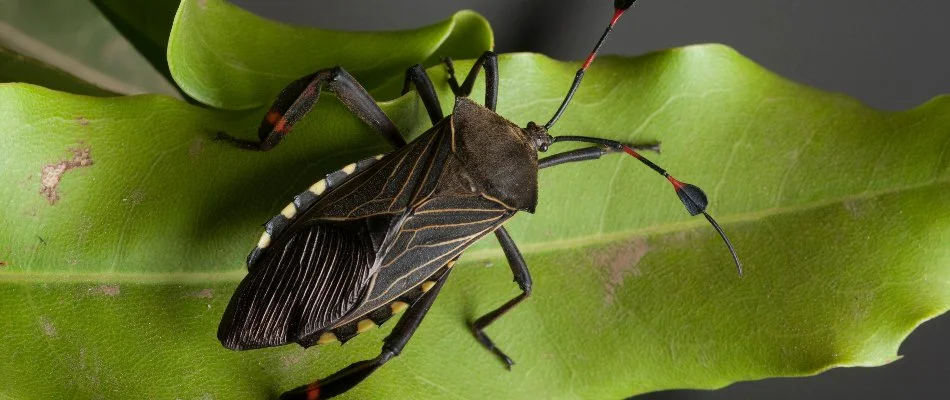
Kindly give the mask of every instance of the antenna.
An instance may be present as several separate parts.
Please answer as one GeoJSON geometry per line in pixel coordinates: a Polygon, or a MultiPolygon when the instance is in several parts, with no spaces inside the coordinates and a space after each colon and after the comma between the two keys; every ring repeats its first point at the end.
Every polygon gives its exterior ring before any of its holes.
{"type": "Polygon", "coordinates": [[[576,73],[574,80],[565,98],[552,118],[544,126],[545,130],[550,130],[552,126],[556,123],[563,113],[573,97],[581,82],[587,69],[596,57],[597,53],[603,44],[616,23],[625,11],[631,7],[636,0],[615,0],[615,12],[609,24],[582,66],[576,73]]]}
{"type": "Polygon", "coordinates": [[[693,216],[703,214],[724,241],[735,262],[739,277],[743,276],[742,266],[733,246],[723,230],[711,215],[705,211],[708,204],[707,195],[697,186],[679,181],[669,174],[666,170],[644,157],[631,147],[620,142],[598,138],[579,136],[558,136],[552,138],[552,143],[570,141],[583,142],[603,145],[614,151],[624,151],[666,178],[673,186],[676,193],[689,213],[693,216]]]}
{"type": "MultiPolygon", "coordinates": [[[[679,181],[662,168],[646,158],[629,146],[620,142],[605,139],[581,136],[563,136],[551,137],[546,133],[558,121],[580,85],[586,71],[596,57],[597,53],[603,44],[616,23],[625,11],[631,7],[636,0],[614,0],[615,12],[609,24],[582,66],[576,73],[574,80],[566,96],[551,120],[546,123],[541,130],[549,141],[539,150],[544,151],[550,143],[572,141],[604,145],[608,150],[618,152],[623,151],[640,161],[667,179],[672,185],[677,195],[690,215],[695,216],[702,213],[725,243],[735,263],[739,277],[743,277],[743,271],[741,263],[733,246],[724,231],[716,221],[706,210],[708,199],[704,192],[697,186],[679,181]]],[[[534,125],[529,123],[529,130],[534,125]]]]}

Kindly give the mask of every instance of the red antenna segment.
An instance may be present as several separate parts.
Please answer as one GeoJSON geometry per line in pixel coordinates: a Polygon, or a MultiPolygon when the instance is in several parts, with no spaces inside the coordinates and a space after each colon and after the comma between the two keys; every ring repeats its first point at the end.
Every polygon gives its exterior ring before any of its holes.
{"type": "Polygon", "coordinates": [[[561,116],[574,95],[580,84],[587,69],[596,57],[597,53],[603,44],[616,23],[625,11],[631,7],[636,0],[615,0],[615,12],[609,24],[582,66],[577,72],[571,87],[568,93],[552,118],[543,126],[547,131],[554,125],[561,116]]]}

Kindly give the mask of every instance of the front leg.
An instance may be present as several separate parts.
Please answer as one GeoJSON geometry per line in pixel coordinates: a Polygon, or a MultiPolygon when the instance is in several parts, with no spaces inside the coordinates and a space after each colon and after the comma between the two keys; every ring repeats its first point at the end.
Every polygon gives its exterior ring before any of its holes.
{"type": "Polygon", "coordinates": [[[382,111],[368,92],[348,73],[341,66],[318,71],[292,82],[282,90],[265,116],[258,129],[259,142],[239,139],[222,132],[218,134],[218,139],[228,140],[243,148],[266,151],[276,146],[313,107],[318,99],[323,85],[327,86],[348,109],[396,148],[402,147],[406,143],[393,122],[382,111]]]}

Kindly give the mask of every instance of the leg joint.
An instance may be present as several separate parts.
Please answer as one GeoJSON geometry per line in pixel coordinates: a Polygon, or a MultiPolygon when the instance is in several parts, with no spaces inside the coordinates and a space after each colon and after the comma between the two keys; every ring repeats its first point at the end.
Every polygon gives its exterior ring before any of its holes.
{"type": "Polygon", "coordinates": [[[400,351],[397,349],[390,346],[386,343],[384,343],[382,350],[380,354],[377,359],[380,366],[394,357],[400,355],[400,351]]]}
{"type": "Polygon", "coordinates": [[[522,296],[525,297],[530,297],[532,293],[532,285],[530,281],[523,283],[519,283],[519,286],[523,292],[522,296]]]}

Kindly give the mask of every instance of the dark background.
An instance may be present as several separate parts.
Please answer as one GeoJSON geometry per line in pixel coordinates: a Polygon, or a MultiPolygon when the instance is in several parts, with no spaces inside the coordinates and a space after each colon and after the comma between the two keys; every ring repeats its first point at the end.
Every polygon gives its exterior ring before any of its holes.
{"type": "MultiPolygon", "coordinates": [[[[950,92],[950,2],[943,0],[886,1],[882,0],[827,0],[823,1],[755,0],[688,1],[684,0],[641,0],[627,13],[603,51],[607,53],[633,55],[664,48],[706,42],[726,43],[768,68],[791,79],[831,91],[844,92],[875,107],[895,110],[913,107],[937,95],[950,92]]],[[[490,20],[496,35],[496,52],[530,51],[543,53],[561,60],[583,60],[612,13],[612,2],[608,0],[387,0],[363,0],[347,2],[272,0],[231,0],[236,4],[264,17],[297,24],[344,30],[383,30],[412,28],[440,21],[460,9],[474,9],[490,20]]],[[[950,317],[944,316],[921,326],[901,348],[902,359],[886,367],[837,369],[815,377],[775,379],[735,384],[719,391],[674,391],[644,395],[637,399],[659,400],[686,399],[950,399],[950,339],[950,317]]]]}

